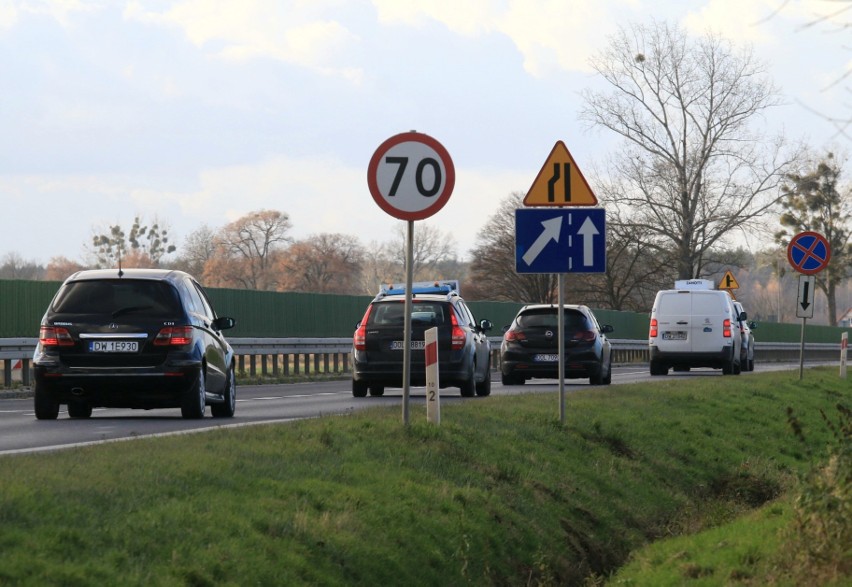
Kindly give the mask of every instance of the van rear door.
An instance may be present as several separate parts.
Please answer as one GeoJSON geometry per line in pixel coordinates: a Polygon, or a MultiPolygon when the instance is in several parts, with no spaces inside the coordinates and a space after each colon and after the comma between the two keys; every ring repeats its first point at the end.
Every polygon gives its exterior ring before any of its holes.
{"type": "Polygon", "coordinates": [[[731,317],[725,306],[725,293],[717,291],[693,291],[692,296],[692,315],[690,327],[691,339],[691,351],[699,353],[718,353],[730,339],[726,341],[723,331],[725,319],[731,317]]]}
{"type": "Polygon", "coordinates": [[[669,291],[660,293],[656,310],[656,317],[658,321],[658,333],[656,345],[662,352],[687,352],[691,350],[691,336],[690,329],[692,309],[692,291],[669,291]]]}

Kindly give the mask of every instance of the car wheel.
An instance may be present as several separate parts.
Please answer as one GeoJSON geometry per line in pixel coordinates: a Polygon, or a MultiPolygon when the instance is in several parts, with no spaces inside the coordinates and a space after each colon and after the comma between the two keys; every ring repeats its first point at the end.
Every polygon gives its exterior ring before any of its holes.
{"type": "Polygon", "coordinates": [[[658,361],[650,361],[650,375],[653,376],[667,375],[668,371],[668,367],[662,364],[658,361]]]}
{"type": "Polygon", "coordinates": [[[748,371],[750,372],[754,371],[755,364],[753,359],[749,359],[751,360],[748,360],[748,371]]]}
{"type": "Polygon", "coordinates": [[[612,366],[611,361],[610,359],[607,369],[606,374],[602,379],[602,384],[605,385],[610,385],[612,380],[612,366]]]}
{"type": "Polygon", "coordinates": [[[742,371],[743,367],[742,368],[743,363],[739,362],[735,362],[733,366],[733,374],[736,375],[740,375],[742,371]]]}
{"type": "Polygon", "coordinates": [[[518,384],[516,378],[510,374],[501,373],[501,381],[502,385],[506,386],[518,384]]]}
{"type": "Polygon", "coordinates": [[[68,402],[68,415],[72,418],[90,418],[92,414],[92,406],[86,402],[77,400],[68,402]]]}
{"type": "Polygon", "coordinates": [[[601,385],[603,382],[602,372],[603,370],[603,364],[599,364],[595,366],[592,374],[589,379],[591,385],[601,385]]]}
{"type": "Polygon", "coordinates": [[[491,371],[490,364],[486,370],[485,377],[483,381],[475,384],[476,395],[482,397],[489,396],[491,392],[491,371]]]}
{"type": "Polygon", "coordinates": [[[476,391],[475,376],[475,364],[472,364],[469,374],[469,378],[465,381],[461,382],[459,385],[462,397],[471,397],[475,396],[476,391]]]}
{"type": "Polygon", "coordinates": [[[195,383],[191,387],[185,394],[181,408],[181,414],[184,419],[198,419],[203,418],[206,408],[206,379],[204,365],[199,370],[195,383]]]}
{"type": "Polygon", "coordinates": [[[229,368],[226,375],[226,385],[223,393],[225,402],[217,404],[211,404],[211,412],[213,417],[218,418],[229,418],[234,416],[236,404],[236,386],[233,368],[229,368]]]}
{"type": "Polygon", "coordinates": [[[376,397],[380,397],[384,395],[385,387],[382,385],[369,385],[369,391],[370,395],[376,397]]]}
{"type": "Polygon", "coordinates": [[[37,381],[34,386],[34,409],[36,418],[40,420],[50,420],[57,419],[59,411],[59,402],[55,399],[50,391],[42,384],[37,381]]]}
{"type": "Polygon", "coordinates": [[[367,382],[353,379],[352,382],[352,393],[354,397],[366,397],[368,390],[368,386],[367,382]]]}

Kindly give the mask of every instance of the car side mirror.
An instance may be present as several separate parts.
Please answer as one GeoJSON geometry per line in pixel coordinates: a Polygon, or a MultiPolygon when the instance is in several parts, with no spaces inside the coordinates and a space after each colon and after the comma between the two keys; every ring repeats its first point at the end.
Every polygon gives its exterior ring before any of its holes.
{"type": "Polygon", "coordinates": [[[614,328],[610,325],[607,324],[602,327],[602,331],[604,334],[613,332],[614,330],[614,328]]]}
{"type": "Polygon", "coordinates": [[[236,323],[235,319],[230,317],[219,317],[214,320],[213,325],[216,330],[223,330],[230,329],[234,327],[236,323]]]}
{"type": "Polygon", "coordinates": [[[748,323],[749,327],[749,328],[753,330],[757,328],[757,323],[753,321],[752,321],[748,323]]]}
{"type": "Polygon", "coordinates": [[[484,319],[480,321],[480,330],[483,332],[487,332],[493,329],[493,325],[490,320],[484,319]]]}
{"type": "Polygon", "coordinates": [[[744,311],[740,314],[739,319],[741,321],[747,321],[747,313],[744,311]]]}

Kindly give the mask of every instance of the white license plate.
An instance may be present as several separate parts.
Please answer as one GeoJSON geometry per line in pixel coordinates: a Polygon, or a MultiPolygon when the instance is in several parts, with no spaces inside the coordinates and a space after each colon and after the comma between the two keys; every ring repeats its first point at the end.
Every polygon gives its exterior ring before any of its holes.
{"type": "Polygon", "coordinates": [[[127,353],[138,352],[138,341],[91,341],[89,344],[89,348],[90,352],[115,353],[127,353]]]}
{"type": "Polygon", "coordinates": [[[532,358],[536,362],[558,362],[558,354],[537,354],[532,358]]]}
{"type": "Polygon", "coordinates": [[[687,333],[684,331],[667,331],[669,332],[664,332],[662,338],[665,340],[687,340],[687,333]]]}
{"type": "MultiPolygon", "coordinates": [[[[412,340],[409,347],[413,350],[421,350],[425,349],[425,340],[412,340]]],[[[392,341],[391,346],[391,350],[404,350],[404,341],[392,341]]]]}

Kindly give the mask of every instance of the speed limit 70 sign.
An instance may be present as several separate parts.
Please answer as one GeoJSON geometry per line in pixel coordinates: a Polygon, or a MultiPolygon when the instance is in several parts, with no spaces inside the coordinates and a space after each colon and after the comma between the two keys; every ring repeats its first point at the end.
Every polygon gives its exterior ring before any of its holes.
{"type": "Polygon", "coordinates": [[[403,220],[422,220],[438,212],[447,202],[453,190],[455,179],[455,170],[448,152],[437,140],[425,134],[414,132],[408,132],[393,136],[382,143],[373,154],[368,167],[368,184],[372,197],[381,208],[390,215],[403,220]]]}

